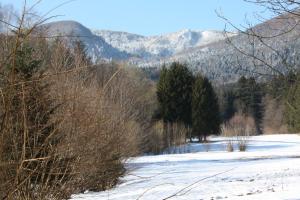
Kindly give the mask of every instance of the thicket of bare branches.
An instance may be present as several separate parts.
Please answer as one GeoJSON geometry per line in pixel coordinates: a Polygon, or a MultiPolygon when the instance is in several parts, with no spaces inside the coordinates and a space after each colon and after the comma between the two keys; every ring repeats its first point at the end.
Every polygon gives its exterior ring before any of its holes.
{"type": "MultiPolygon", "coordinates": [[[[147,131],[151,128],[151,92],[145,92],[145,89],[150,90],[152,89],[151,83],[141,79],[139,74],[132,69],[119,68],[121,66],[110,64],[105,64],[85,69],[81,69],[84,63],[79,63],[74,69],[79,69],[80,73],[72,73],[61,76],[56,76],[53,85],[53,94],[60,102],[64,102],[56,116],[63,121],[62,126],[63,132],[68,135],[66,142],[73,152],[77,155],[79,159],[76,165],[76,170],[79,174],[76,180],[79,191],[90,190],[103,190],[111,187],[116,184],[119,177],[124,173],[123,163],[127,157],[131,157],[145,150],[141,148],[143,143],[148,138],[147,131]]],[[[56,63],[55,59],[50,59],[56,63]]]]}
{"type": "Polygon", "coordinates": [[[237,113],[233,117],[230,121],[223,125],[222,130],[222,135],[226,137],[227,137],[227,142],[226,147],[227,151],[231,152],[234,151],[234,147],[236,143],[240,151],[245,151],[247,147],[248,141],[250,136],[255,135],[256,131],[254,119],[252,117],[237,113]]]}
{"type": "Polygon", "coordinates": [[[64,136],[59,130],[60,120],[51,116],[55,113],[59,106],[54,100],[49,93],[50,89],[46,81],[42,81],[44,74],[42,56],[41,52],[35,48],[42,43],[31,40],[30,35],[34,28],[24,28],[24,15],[21,17],[19,26],[14,29],[14,33],[10,35],[1,35],[1,68],[0,91],[1,95],[0,110],[0,178],[1,182],[0,189],[0,199],[62,199],[68,196],[69,188],[66,186],[72,178],[72,163],[75,158],[58,151],[64,136]]]}
{"type": "Polygon", "coordinates": [[[39,33],[38,27],[43,21],[39,21],[30,26],[25,22],[25,11],[19,21],[18,26],[11,25],[12,32],[8,35],[1,34],[0,66],[0,126],[0,199],[66,199],[73,193],[88,190],[98,191],[112,187],[125,172],[124,161],[131,156],[157,148],[156,136],[160,131],[152,120],[153,111],[156,105],[153,83],[145,78],[140,71],[123,65],[111,63],[93,65],[85,53],[84,46],[79,43],[70,46],[65,41],[58,39],[48,40],[43,33],[39,33]]]}

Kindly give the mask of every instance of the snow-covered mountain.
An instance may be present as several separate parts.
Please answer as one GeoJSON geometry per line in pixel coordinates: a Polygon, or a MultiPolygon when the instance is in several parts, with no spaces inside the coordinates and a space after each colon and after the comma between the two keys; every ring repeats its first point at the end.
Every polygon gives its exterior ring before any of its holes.
{"type": "Polygon", "coordinates": [[[101,37],[94,34],[87,28],[81,24],[77,22],[73,21],[59,21],[57,22],[48,23],[42,26],[42,27],[48,36],[53,37],[59,36],[65,38],[71,43],[77,40],[79,40],[84,43],[85,46],[89,55],[93,61],[102,60],[122,60],[127,59],[131,56],[129,54],[118,49],[113,47],[109,44],[101,37]]]}
{"type": "Polygon", "coordinates": [[[223,40],[225,37],[223,33],[219,31],[196,31],[185,29],[180,31],[163,35],[155,36],[145,36],[124,32],[120,32],[105,30],[98,30],[92,31],[97,35],[102,37],[107,43],[116,48],[141,58],[148,59],[154,57],[168,57],[192,48],[199,47],[218,41],[223,40]]]}
{"type": "Polygon", "coordinates": [[[201,31],[183,30],[178,32],[157,36],[145,36],[129,33],[104,30],[93,31],[74,21],[69,21],[55,22],[43,25],[50,36],[60,35],[73,36],[71,37],[66,37],[69,41],[76,40],[81,40],[86,46],[89,54],[94,61],[101,60],[122,60],[127,62],[132,65],[147,68],[159,68],[164,64],[168,64],[175,61],[187,63],[192,70],[196,72],[199,71],[206,75],[208,78],[222,82],[228,82],[237,80],[241,75],[273,73],[268,64],[277,69],[283,72],[287,71],[287,66],[298,66],[300,62],[300,26],[297,18],[292,16],[279,16],[251,28],[252,31],[267,36],[277,35],[279,36],[267,38],[263,41],[256,39],[252,40],[247,35],[234,33],[228,35],[231,41],[229,45],[222,32],[214,31],[201,31]],[[250,57],[245,55],[251,55],[252,53],[267,63],[255,61],[250,57]],[[281,34],[292,27],[293,29],[287,33],[281,34]],[[239,53],[238,49],[245,53],[239,53]],[[277,50],[275,53],[273,49],[277,50]]]}
{"type": "Polygon", "coordinates": [[[88,53],[93,61],[102,60],[145,60],[150,61],[154,59],[162,59],[170,57],[183,52],[189,51],[194,48],[199,48],[212,43],[223,40],[225,37],[222,32],[216,31],[195,31],[187,29],[172,33],[156,36],[144,36],[125,32],[121,32],[106,30],[98,30],[92,31],[78,22],[72,21],[59,21],[57,22],[48,23],[42,26],[45,30],[47,35],[51,37],[58,36],[65,38],[71,43],[74,41],[79,40],[85,44],[88,53]]]}
{"type": "Polygon", "coordinates": [[[158,58],[149,60],[141,59],[131,59],[130,62],[134,65],[145,68],[158,68],[165,64],[167,65],[175,61],[188,64],[191,70],[195,72],[200,72],[212,80],[215,80],[221,83],[228,82],[235,82],[241,75],[250,76],[254,76],[260,79],[270,78],[266,74],[286,73],[291,70],[295,70],[300,69],[300,28],[298,15],[286,14],[271,19],[248,29],[249,34],[240,33],[230,37],[230,42],[226,40],[210,43],[206,45],[194,48],[190,48],[183,52],[164,58],[158,58]],[[253,37],[250,35],[262,35],[264,38],[253,37]]]}

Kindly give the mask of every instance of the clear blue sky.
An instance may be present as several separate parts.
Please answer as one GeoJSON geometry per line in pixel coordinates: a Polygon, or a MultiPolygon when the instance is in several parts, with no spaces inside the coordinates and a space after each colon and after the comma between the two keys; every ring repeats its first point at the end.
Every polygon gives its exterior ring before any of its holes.
{"type": "MultiPolygon", "coordinates": [[[[156,35],[180,30],[185,28],[199,30],[223,30],[225,25],[223,20],[218,17],[215,11],[219,10],[235,24],[245,24],[245,14],[250,22],[254,24],[259,23],[253,13],[257,13],[269,19],[270,15],[261,8],[252,4],[244,2],[243,0],[75,0],[55,10],[49,15],[64,15],[51,20],[75,20],[92,29],[106,29],[120,31],[125,31],[145,35],[156,35]]],[[[66,0],[44,0],[35,9],[42,15],[66,0]]],[[[12,4],[17,10],[21,10],[24,0],[0,0],[1,4],[12,4]]],[[[28,5],[32,5],[38,0],[27,0],[28,5]]]]}

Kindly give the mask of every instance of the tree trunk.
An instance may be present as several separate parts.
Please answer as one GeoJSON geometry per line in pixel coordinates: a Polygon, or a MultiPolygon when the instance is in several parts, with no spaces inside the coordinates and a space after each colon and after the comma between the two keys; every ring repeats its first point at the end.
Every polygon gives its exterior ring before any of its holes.
{"type": "Polygon", "coordinates": [[[203,140],[202,136],[199,136],[198,141],[200,143],[202,143],[202,138],[203,140]]]}

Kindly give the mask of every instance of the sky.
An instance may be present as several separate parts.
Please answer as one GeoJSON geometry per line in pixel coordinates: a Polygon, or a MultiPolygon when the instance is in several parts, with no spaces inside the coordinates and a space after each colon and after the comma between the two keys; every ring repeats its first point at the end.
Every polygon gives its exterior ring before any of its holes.
{"type": "MultiPolygon", "coordinates": [[[[271,18],[271,14],[266,11],[262,8],[253,4],[244,2],[243,0],[75,0],[68,3],[64,0],[42,0],[35,8],[39,15],[43,15],[59,5],[65,2],[65,4],[53,10],[48,16],[57,16],[49,21],[70,20],[74,20],[79,22],[91,29],[104,29],[118,31],[124,31],[144,35],[158,35],[178,31],[183,29],[202,30],[224,30],[225,26],[225,22],[216,13],[216,11],[226,17],[234,24],[240,26],[248,23],[255,24],[259,23],[261,19],[256,16],[258,15],[267,19],[271,18]]],[[[24,4],[24,0],[0,0],[1,5],[12,4],[16,10],[21,11],[24,4]]],[[[27,0],[28,7],[35,4],[38,0],[27,0]]],[[[233,27],[227,26],[228,30],[233,31],[233,27]]]]}

